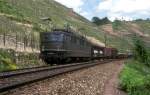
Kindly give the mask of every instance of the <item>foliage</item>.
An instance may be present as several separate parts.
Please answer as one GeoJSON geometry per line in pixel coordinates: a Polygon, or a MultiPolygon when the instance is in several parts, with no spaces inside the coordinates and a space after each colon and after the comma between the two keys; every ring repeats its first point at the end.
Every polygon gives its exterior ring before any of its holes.
{"type": "Polygon", "coordinates": [[[23,16],[16,7],[13,6],[7,2],[3,0],[0,0],[0,12],[3,13],[15,16],[18,18],[22,19],[23,17],[23,16]]]}
{"type": "Polygon", "coordinates": [[[35,23],[33,25],[33,30],[37,31],[38,32],[42,32],[47,30],[45,28],[45,30],[41,28],[41,26],[39,24],[35,23]]]}
{"type": "Polygon", "coordinates": [[[105,17],[101,19],[97,17],[93,17],[92,20],[93,23],[99,26],[100,25],[102,25],[110,23],[109,19],[106,17],[105,17]]]}
{"type": "Polygon", "coordinates": [[[13,56],[11,55],[12,53],[12,51],[8,51],[0,50],[0,72],[3,71],[12,70],[17,69],[16,63],[15,65],[13,61],[13,56]]]}
{"type": "Polygon", "coordinates": [[[133,42],[134,40],[133,44],[134,42],[134,49],[133,47],[134,52],[134,56],[135,60],[137,60],[142,63],[144,63],[148,66],[150,66],[149,59],[148,60],[149,57],[148,52],[144,43],[144,41],[136,36],[135,35],[133,42]]]}
{"type": "Polygon", "coordinates": [[[127,61],[123,70],[121,73],[120,78],[120,84],[122,89],[128,92],[129,95],[150,95],[150,89],[149,91],[150,85],[150,58],[149,60],[150,56],[150,55],[148,51],[149,51],[146,47],[143,40],[139,38],[135,35],[134,38],[134,46],[133,48],[134,60],[131,60],[127,61]]]}
{"type": "Polygon", "coordinates": [[[127,91],[129,95],[150,95],[150,89],[149,91],[150,83],[150,68],[143,64],[140,64],[138,61],[132,60],[128,61],[127,60],[125,67],[121,73],[120,76],[120,85],[123,90],[127,91]]]}
{"type": "Polygon", "coordinates": [[[135,20],[134,23],[135,23],[140,27],[141,31],[145,34],[149,34],[150,36],[150,31],[149,33],[150,29],[150,20],[148,19],[146,20],[135,20]]]}
{"type": "Polygon", "coordinates": [[[127,61],[124,68],[121,73],[120,76],[120,85],[123,90],[127,91],[129,95],[150,95],[150,90],[149,92],[150,86],[150,52],[147,51],[149,51],[145,45],[144,41],[140,38],[138,38],[135,34],[133,42],[134,44],[133,51],[134,59],[130,60],[127,61]]]}
{"type": "Polygon", "coordinates": [[[119,30],[120,25],[122,25],[122,22],[119,20],[115,20],[112,22],[112,26],[114,30],[119,30]]]}

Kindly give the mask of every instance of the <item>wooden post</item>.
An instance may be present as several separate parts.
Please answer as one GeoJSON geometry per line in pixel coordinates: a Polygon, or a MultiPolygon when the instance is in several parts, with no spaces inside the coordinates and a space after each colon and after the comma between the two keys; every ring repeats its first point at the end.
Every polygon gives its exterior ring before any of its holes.
{"type": "Polygon", "coordinates": [[[24,35],[24,51],[26,48],[26,35],[24,35]]]}
{"type": "Polygon", "coordinates": [[[3,36],[3,42],[5,48],[6,42],[6,33],[4,31],[3,36]]]}
{"type": "Polygon", "coordinates": [[[34,44],[33,40],[34,38],[33,37],[33,33],[31,33],[31,48],[33,53],[33,42],[34,44]]]}
{"type": "Polygon", "coordinates": [[[16,31],[16,46],[15,47],[17,51],[17,44],[18,36],[16,31]]]}

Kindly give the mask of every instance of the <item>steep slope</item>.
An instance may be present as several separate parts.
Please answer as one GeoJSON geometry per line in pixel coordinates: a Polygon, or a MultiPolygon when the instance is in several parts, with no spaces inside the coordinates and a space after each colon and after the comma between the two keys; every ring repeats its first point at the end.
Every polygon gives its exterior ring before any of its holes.
{"type": "MultiPolygon", "coordinates": [[[[121,22],[117,25],[114,23],[105,25],[98,27],[83,17],[76,13],[71,9],[64,6],[58,3],[53,0],[0,0],[0,35],[7,34],[12,35],[14,36],[16,40],[12,40],[10,39],[8,44],[6,45],[10,47],[15,46],[17,45],[13,44],[15,45],[9,44],[12,43],[19,43],[19,44],[16,49],[24,48],[24,44],[27,48],[26,51],[29,47],[33,47],[32,49],[30,48],[30,51],[34,48],[39,49],[39,32],[47,31],[51,29],[53,27],[60,28],[64,28],[65,24],[70,24],[72,29],[83,35],[85,35],[91,40],[96,42],[100,41],[100,44],[103,45],[106,40],[106,45],[110,47],[115,47],[119,49],[121,51],[127,51],[132,45],[132,41],[131,43],[132,38],[132,34],[136,33],[142,35],[149,35],[149,28],[141,28],[143,24],[140,23],[142,22],[134,22],[134,24],[131,23],[133,22],[121,22]],[[139,32],[143,29],[144,29],[146,33],[147,34],[139,32]],[[43,20],[47,18],[49,19],[49,21],[45,20],[43,20]]],[[[2,45],[4,44],[0,44],[0,48],[2,45]]],[[[0,37],[0,39],[4,39],[2,38],[0,37]]]]}
{"type": "MultiPolygon", "coordinates": [[[[19,35],[20,38],[24,38],[25,34],[26,35],[28,39],[32,40],[33,37],[31,36],[35,36],[36,39],[34,43],[38,43],[39,32],[44,32],[42,31],[50,30],[50,27],[63,28],[66,23],[69,23],[74,30],[79,32],[83,35],[85,35],[93,39],[98,40],[102,43],[105,41],[105,37],[104,39],[105,34],[101,28],[99,28],[89,21],[76,13],[71,9],[64,6],[52,0],[0,0],[0,24],[1,22],[0,28],[1,32],[0,33],[10,33],[11,35],[15,34],[19,35]],[[47,18],[48,18],[51,20],[50,22],[42,20],[42,19],[47,18]]],[[[108,46],[120,48],[120,43],[121,43],[119,39],[121,39],[110,35],[108,35],[107,38],[107,44],[108,46]]],[[[21,41],[23,43],[24,40],[22,39],[23,40],[18,40],[21,41]]],[[[30,43],[31,41],[27,42],[30,43]]],[[[38,46],[38,45],[39,44],[35,45],[38,46]]]]}
{"type": "MultiPolygon", "coordinates": [[[[108,34],[119,39],[117,42],[119,46],[116,46],[120,48],[119,50],[122,51],[130,51],[132,49],[133,43],[133,37],[136,35],[143,39],[144,40],[146,45],[149,47],[150,47],[150,21],[148,20],[132,21],[117,21],[119,20],[112,22],[112,24],[107,24],[100,26],[99,26],[103,31],[103,32],[108,34]]],[[[111,38],[110,40],[112,41],[110,42],[114,44],[114,40],[113,42],[111,38]]]]}
{"type": "Polygon", "coordinates": [[[29,24],[27,25],[33,26],[33,29],[35,29],[37,33],[38,32],[40,31],[40,28],[44,30],[44,29],[49,27],[48,22],[45,22],[40,19],[48,17],[52,20],[53,25],[54,25],[57,27],[61,28],[63,27],[65,23],[70,23],[74,28],[78,27],[78,29],[83,28],[81,31],[86,30],[91,30],[91,29],[96,31],[93,27],[94,25],[84,18],[73,12],[72,11],[71,9],[67,8],[66,7],[59,4],[52,0],[24,0],[26,1],[20,0],[1,0],[1,2],[6,2],[2,4],[2,9],[3,7],[4,9],[5,10],[1,9],[1,17],[4,17],[9,20],[10,18],[12,22],[13,20],[15,24],[19,22],[24,24],[21,25],[29,24]],[[5,6],[5,9],[3,6],[5,6]],[[5,5],[10,5],[8,6],[5,5]]]}

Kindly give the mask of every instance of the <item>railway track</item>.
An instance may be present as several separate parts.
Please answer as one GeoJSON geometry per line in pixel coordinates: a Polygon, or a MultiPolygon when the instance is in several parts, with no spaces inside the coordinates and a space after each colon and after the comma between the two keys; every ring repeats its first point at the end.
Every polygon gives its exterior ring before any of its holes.
{"type": "Polygon", "coordinates": [[[77,63],[73,64],[63,65],[48,67],[42,67],[26,69],[19,70],[7,72],[0,73],[0,93],[2,93],[19,87],[25,85],[35,82],[48,78],[61,74],[72,71],[77,70],[83,68],[85,68],[97,65],[101,63],[106,63],[112,61],[112,60],[107,61],[95,62],[94,61],[92,62],[77,63]]]}

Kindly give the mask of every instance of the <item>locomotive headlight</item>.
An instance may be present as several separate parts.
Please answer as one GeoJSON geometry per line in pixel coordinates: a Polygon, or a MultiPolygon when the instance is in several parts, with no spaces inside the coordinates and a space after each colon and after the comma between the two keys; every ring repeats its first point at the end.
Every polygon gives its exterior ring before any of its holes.
{"type": "Polygon", "coordinates": [[[94,54],[97,54],[99,52],[96,50],[94,50],[94,54]]]}
{"type": "Polygon", "coordinates": [[[100,54],[103,54],[103,51],[99,51],[100,54]]]}

